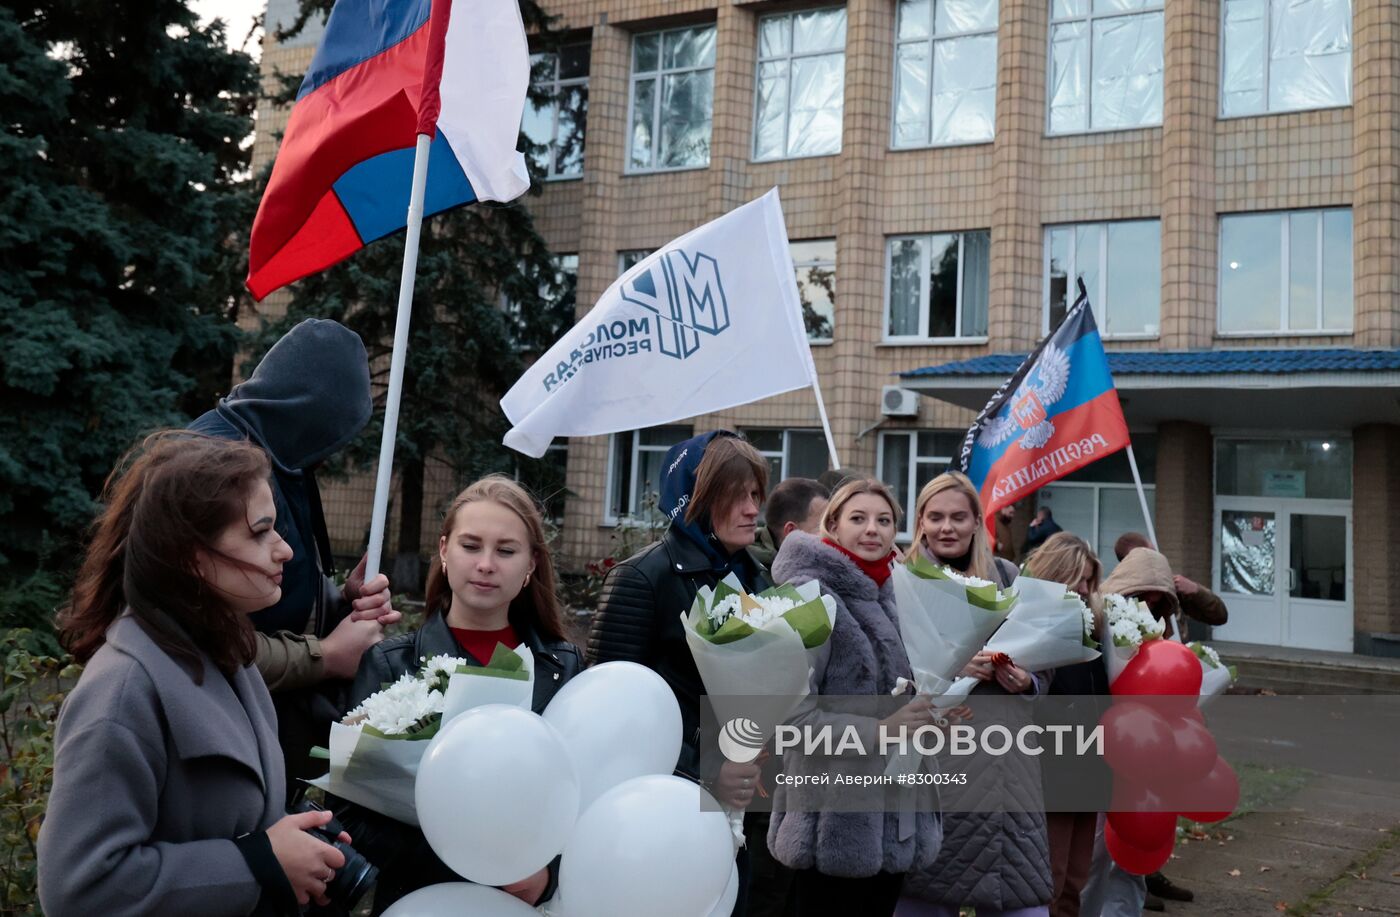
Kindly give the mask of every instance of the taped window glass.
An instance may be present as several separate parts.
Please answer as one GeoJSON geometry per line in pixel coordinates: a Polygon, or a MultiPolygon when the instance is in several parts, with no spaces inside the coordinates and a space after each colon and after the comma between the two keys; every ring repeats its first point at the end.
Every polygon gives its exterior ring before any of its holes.
{"type": "Polygon", "coordinates": [[[760,21],[758,74],[755,101],[754,156],[758,160],[833,154],[840,151],[843,114],[846,24],[844,7],[762,17],[760,21]]]}
{"type": "Polygon", "coordinates": [[[1350,105],[1352,96],[1352,0],[1224,0],[1222,17],[1223,57],[1221,72],[1221,113],[1232,116],[1312,109],[1350,105]]]}
{"type": "Polygon", "coordinates": [[[1222,70],[1222,112],[1226,115],[1240,115],[1260,112],[1264,109],[1265,95],[1265,45],[1267,29],[1266,14],[1266,0],[1224,0],[1224,58],[1222,70]]]}
{"type": "Polygon", "coordinates": [[[896,64],[892,141],[894,147],[906,147],[985,142],[994,138],[998,0],[901,0],[898,9],[896,64]]]}
{"type": "Polygon", "coordinates": [[[702,167],[708,165],[713,108],[713,77],[715,30],[713,26],[697,26],[634,36],[633,43],[633,70],[631,82],[631,116],[628,171],[702,167]]]}
{"type": "Polygon", "coordinates": [[[928,43],[903,44],[898,48],[895,129],[895,146],[919,145],[928,142],[930,126],[930,67],[928,43]]]}
{"type": "Polygon", "coordinates": [[[1098,130],[1121,130],[1162,123],[1164,51],[1162,0],[1095,0],[1091,3],[1052,0],[1052,23],[1050,33],[1050,87],[1048,95],[1048,120],[1050,133],[1069,133],[1098,130]]]}
{"type": "Polygon", "coordinates": [[[1050,115],[1050,131],[1054,134],[1087,130],[1088,124],[1088,92],[1089,30],[1085,22],[1073,22],[1054,26],[1051,33],[1052,71],[1049,97],[1050,115]]]}
{"type": "Polygon", "coordinates": [[[935,43],[933,114],[933,143],[942,144],[986,140],[994,135],[996,75],[995,35],[972,36],[935,43]]]}

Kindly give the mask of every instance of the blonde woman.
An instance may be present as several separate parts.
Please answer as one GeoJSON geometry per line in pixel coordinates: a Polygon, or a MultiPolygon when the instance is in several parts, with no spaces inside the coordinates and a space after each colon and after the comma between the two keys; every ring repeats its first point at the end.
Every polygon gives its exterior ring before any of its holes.
{"type": "MultiPolygon", "coordinates": [[[[1090,874],[1098,816],[1096,812],[1049,812],[1046,817],[1051,859],[1053,889],[1049,909],[1050,917],[1078,917],[1081,894],[1090,874]]],[[[1103,565],[1086,542],[1073,534],[1061,532],[1053,535],[1027,559],[1024,572],[1028,576],[1064,584],[1082,598],[1094,613],[1096,633],[1104,633],[1104,621],[1100,588],[1103,565]]],[[[1109,694],[1107,671],[1101,658],[1055,670],[1048,694],[1103,697],[1109,694]]],[[[1057,775],[1050,769],[1045,774],[1047,792],[1053,793],[1057,775]]],[[[1083,779],[1083,773],[1064,774],[1064,779],[1083,779]]],[[[1100,776],[1104,782],[1112,778],[1105,768],[1100,776]]]]}

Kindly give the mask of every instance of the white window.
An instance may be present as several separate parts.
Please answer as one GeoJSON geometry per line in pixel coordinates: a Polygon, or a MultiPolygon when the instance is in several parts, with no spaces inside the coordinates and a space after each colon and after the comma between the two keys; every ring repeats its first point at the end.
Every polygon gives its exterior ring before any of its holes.
{"type": "Polygon", "coordinates": [[[896,43],[896,67],[892,143],[895,148],[985,142],[994,138],[997,43],[999,0],[899,0],[896,43]]]}
{"type": "Polygon", "coordinates": [[[1352,51],[1352,0],[1222,0],[1221,114],[1226,117],[1351,105],[1352,51]]]}
{"type": "Polygon", "coordinates": [[[746,438],[765,458],[769,465],[769,490],[783,480],[792,477],[816,478],[828,469],[828,450],[824,434],[819,430],[762,429],[743,431],[746,438]]]}
{"type": "Polygon", "coordinates": [[[796,272],[797,284],[805,327],[810,343],[830,343],[833,337],[836,288],[836,244],[834,239],[790,242],[790,250],[796,272]]]}
{"type": "Polygon", "coordinates": [[[759,20],[759,45],[755,104],[754,159],[765,160],[836,154],[841,150],[846,29],[846,12],[844,7],[765,16],[759,20]]]}
{"type": "Polygon", "coordinates": [[[630,84],[629,145],[628,172],[641,172],[702,167],[709,164],[712,119],[715,48],[715,26],[698,26],[636,35],[633,40],[632,73],[630,84]]]}
{"type": "Polygon", "coordinates": [[[545,52],[532,56],[532,73],[538,88],[550,94],[551,102],[538,108],[527,101],[521,129],[537,148],[532,155],[539,172],[546,178],[577,178],[583,174],[584,149],[591,45],[585,42],[563,46],[558,52],[545,52]]]}
{"type": "Polygon", "coordinates": [[[1346,209],[1247,214],[1223,216],[1220,221],[1220,276],[1218,330],[1221,334],[1351,332],[1353,320],[1353,272],[1352,213],[1346,209]]]}
{"type": "Polygon", "coordinates": [[[657,506],[661,484],[664,455],[671,446],[690,437],[692,433],[690,426],[672,425],[613,434],[610,445],[609,470],[605,523],[614,524],[625,519],[642,519],[655,522],[662,518],[657,506]]]}
{"type": "Polygon", "coordinates": [[[1127,129],[1161,124],[1163,107],[1163,0],[1051,0],[1050,57],[1048,128],[1051,134],[1127,129]]]}
{"type": "Polygon", "coordinates": [[[637,249],[635,250],[626,250],[618,253],[618,275],[620,276],[629,270],[646,257],[652,253],[655,249],[637,249]]]}
{"type": "Polygon", "coordinates": [[[961,448],[965,433],[955,432],[898,431],[880,434],[877,462],[880,479],[891,487],[903,511],[902,531],[897,536],[902,541],[912,540],[915,525],[913,519],[918,493],[928,481],[947,470],[961,448]]]}
{"type": "Polygon", "coordinates": [[[990,231],[979,231],[894,237],[889,240],[887,248],[887,282],[885,336],[886,341],[948,340],[986,337],[988,328],[988,308],[990,231]]]}
{"type": "Polygon", "coordinates": [[[1160,328],[1160,221],[1148,220],[1047,227],[1045,242],[1045,332],[1057,326],[1077,298],[1077,280],[1082,280],[1103,337],[1158,336],[1160,328]]]}

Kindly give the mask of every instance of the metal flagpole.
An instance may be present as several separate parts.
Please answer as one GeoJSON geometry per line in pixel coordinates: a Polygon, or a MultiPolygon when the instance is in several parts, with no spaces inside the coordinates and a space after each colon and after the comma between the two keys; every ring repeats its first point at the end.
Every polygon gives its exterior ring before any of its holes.
{"type": "Polygon", "coordinates": [[[1157,539],[1152,519],[1150,515],[1144,489],[1131,443],[1129,443],[1126,451],[1139,498],[1149,538],[1155,550],[1161,550],[1157,539]]]}
{"type": "Polygon", "coordinates": [[[416,140],[413,176],[406,228],[406,238],[382,437],[378,464],[365,576],[366,582],[377,575],[380,569],[404,372],[424,206],[425,192],[431,136],[419,133],[416,140]]]}
{"type": "Polygon", "coordinates": [[[841,466],[839,460],[833,434],[815,371],[812,372],[812,389],[814,393],[828,448],[833,470],[839,470],[841,466]]]}

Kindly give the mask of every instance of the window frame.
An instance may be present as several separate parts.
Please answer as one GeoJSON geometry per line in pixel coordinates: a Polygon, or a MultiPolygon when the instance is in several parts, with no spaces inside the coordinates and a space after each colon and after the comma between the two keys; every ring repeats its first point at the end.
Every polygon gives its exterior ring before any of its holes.
{"type": "Polygon", "coordinates": [[[1345,336],[1355,334],[1356,317],[1354,208],[1348,206],[1309,208],[1222,213],[1217,216],[1217,269],[1215,334],[1217,338],[1305,337],[1345,336]],[[1224,222],[1231,217],[1270,215],[1280,218],[1280,273],[1279,328],[1275,330],[1223,330],[1223,318],[1225,269],[1223,243],[1224,222]],[[1345,329],[1321,328],[1321,319],[1325,312],[1325,303],[1323,299],[1325,215],[1330,212],[1345,212],[1353,217],[1351,251],[1352,279],[1351,324],[1345,329]],[[1319,216],[1316,248],[1317,264],[1317,312],[1320,327],[1310,329],[1288,329],[1291,288],[1289,280],[1291,232],[1289,215],[1314,212],[1319,216]]]}
{"type": "MultiPolygon", "coordinates": [[[[1342,108],[1352,108],[1355,104],[1355,77],[1348,83],[1349,99],[1346,103],[1300,108],[1291,108],[1275,110],[1269,107],[1271,79],[1271,63],[1270,50],[1273,31],[1273,6],[1279,0],[1264,0],[1264,40],[1263,44],[1264,64],[1263,83],[1262,87],[1264,106],[1260,111],[1229,114],[1225,113],[1225,96],[1226,36],[1225,25],[1226,3],[1221,0],[1218,21],[1218,71],[1216,85],[1218,98],[1217,119],[1226,120],[1332,110],[1342,108]]],[[[1354,69],[1355,63],[1355,3],[1349,0],[1352,30],[1352,43],[1347,53],[1354,69]]]]}
{"type": "Polygon", "coordinates": [[[712,145],[714,118],[714,88],[713,81],[717,60],[708,66],[667,68],[662,65],[666,34],[697,29],[709,29],[716,33],[716,59],[718,55],[718,31],[716,22],[697,23],[632,33],[628,48],[629,64],[627,114],[623,127],[627,138],[624,149],[624,175],[648,175],[709,169],[712,159],[708,153],[705,164],[666,167],[655,165],[660,146],[661,97],[660,86],[664,76],[709,71],[712,75],[710,124],[712,145]],[[651,121],[653,142],[652,165],[645,167],[634,167],[632,152],[632,129],[636,98],[636,84],[643,79],[654,79],[657,85],[653,100],[651,121]],[[635,66],[635,48],[637,40],[650,35],[658,36],[657,69],[639,73],[635,66]]]}
{"type": "Polygon", "coordinates": [[[993,133],[989,138],[974,140],[960,140],[943,143],[933,142],[933,98],[936,92],[933,76],[936,46],[938,42],[963,38],[992,36],[999,43],[1000,10],[1003,0],[995,0],[998,7],[997,24],[989,29],[961,32],[940,36],[935,33],[936,19],[935,0],[930,3],[930,35],[924,38],[899,40],[899,1],[895,0],[894,45],[890,87],[891,91],[888,148],[891,152],[912,150],[961,147],[994,143],[996,135],[995,122],[995,93],[993,104],[993,133]],[[899,76],[899,50],[902,45],[926,44],[929,51],[929,142],[915,144],[899,144],[897,115],[899,76]]]}
{"type": "Polygon", "coordinates": [[[551,132],[548,146],[549,154],[548,168],[544,177],[544,181],[569,181],[582,180],[587,166],[586,155],[586,126],[583,156],[578,173],[562,173],[557,171],[557,144],[559,131],[560,95],[563,90],[579,86],[585,88],[584,109],[586,119],[588,100],[587,92],[591,76],[591,40],[565,43],[558,48],[536,52],[536,54],[547,54],[553,57],[553,79],[537,86],[547,86],[551,93],[551,132]],[[589,46],[589,73],[583,77],[560,78],[560,60],[564,47],[589,46]]]}
{"type": "Polygon", "coordinates": [[[906,543],[913,542],[918,493],[917,483],[919,464],[940,465],[940,473],[948,467],[957,456],[921,455],[918,450],[918,439],[920,434],[963,435],[954,430],[911,428],[882,431],[877,441],[877,450],[875,464],[876,478],[888,484],[883,475],[886,444],[889,439],[897,437],[906,439],[909,444],[909,468],[905,485],[909,505],[902,507],[903,517],[900,530],[896,532],[896,541],[906,543]]]}
{"type": "MultiPolygon", "coordinates": [[[[836,286],[839,282],[838,269],[838,244],[834,236],[820,238],[789,240],[789,255],[793,245],[801,243],[831,242],[833,246],[833,255],[829,263],[833,278],[833,291],[836,296],[836,286]]],[[[792,258],[795,278],[803,269],[814,268],[825,269],[829,265],[825,259],[813,258],[799,262],[796,258],[792,258]]],[[[836,304],[833,298],[830,323],[832,331],[831,336],[820,338],[808,337],[808,345],[813,346],[830,346],[834,344],[834,334],[836,318],[835,312],[836,304]]]]}
{"type": "MultiPolygon", "coordinates": [[[[1158,333],[1139,332],[1114,334],[1106,331],[1108,324],[1108,262],[1108,227],[1117,223],[1156,223],[1158,227],[1158,255],[1160,272],[1161,250],[1161,218],[1153,218],[1043,224],[1042,286],[1042,336],[1050,334],[1050,285],[1051,233],[1056,230],[1075,229],[1086,226],[1100,226],[1099,257],[1099,290],[1089,292],[1089,302],[1094,308],[1101,339],[1108,341],[1144,341],[1159,340],[1161,336],[1161,289],[1158,287],[1158,333]]],[[[1077,268],[1079,257],[1077,239],[1073,245],[1068,269],[1070,292],[1076,291],[1077,268]]]]}
{"type": "Polygon", "coordinates": [[[769,480],[769,492],[780,481],[790,477],[792,442],[791,433],[821,436],[825,447],[824,432],[821,428],[797,427],[743,426],[739,430],[765,460],[778,459],[780,472],[777,480],[769,480]],[[781,435],[782,441],[781,452],[760,449],[754,442],[752,434],[777,433],[781,435]]]}
{"type": "Polygon", "coordinates": [[[789,152],[792,109],[792,77],[793,65],[796,60],[840,55],[844,87],[844,75],[846,64],[846,41],[838,48],[819,51],[795,52],[793,45],[794,28],[789,25],[789,50],[784,54],[764,58],[762,51],[762,26],[765,19],[792,19],[802,13],[840,10],[844,18],[847,14],[847,7],[843,4],[837,5],[762,14],[756,17],[756,39],[754,72],[753,113],[751,125],[750,162],[756,164],[826,157],[839,155],[844,145],[844,90],[841,106],[843,126],[836,149],[832,151],[794,155],[789,152]],[[784,125],[784,154],[779,156],[759,157],[757,150],[760,109],[759,80],[763,64],[778,62],[787,62],[786,76],[787,86],[784,125]]]}
{"type": "MultiPolygon", "coordinates": [[[[1103,505],[1102,496],[1106,490],[1123,491],[1136,494],[1137,490],[1135,483],[1075,481],[1054,480],[1048,483],[1036,492],[1036,508],[1040,507],[1040,492],[1047,488],[1083,490],[1093,491],[1093,525],[1092,536],[1077,532],[1096,552],[1100,546],[1100,532],[1102,524],[1103,505]]],[[[1156,482],[1143,482],[1143,493],[1148,502],[1154,526],[1158,520],[1158,509],[1156,503],[1156,482]]],[[[1107,550],[1098,556],[1103,560],[1105,578],[1119,562],[1112,554],[1112,546],[1108,546],[1107,550]]]]}
{"type": "MultiPolygon", "coordinates": [[[[965,235],[972,232],[991,232],[978,229],[885,235],[884,281],[884,301],[880,344],[897,346],[958,345],[987,343],[989,334],[962,336],[965,257],[964,253],[965,235]],[[920,332],[916,335],[891,335],[889,322],[893,311],[891,273],[894,243],[912,239],[929,240],[936,235],[956,235],[958,239],[957,301],[954,336],[933,338],[928,336],[929,324],[929,274],[930,252],[928,244],[921,247],[920,288],[920,332]]],[[[989,291],[990,295],[990,248],[989,244],[989,291]]]]}
{"type": "Polygon", "coordinates": [[[1165,0],[1144,0],[1156,5],[1147,8],[1100,13],[1094,13],[1094,0],[1084,0],[1088,5],[1088,12],[1082,16],[1054,17],[1054,0],[1046,0],[1050,5],[1046,36],[1046,70],[1045,75],[1046,101],[1044,115],[1045,137],[1070,137],[1088,134],[1101,134],[1135,130],[1149,130],[1163,127],[1165,116],[1165,104],[1161,120],[1135,125],[1096,128],[1092,126],[1093,99],[1094,21],[1157,13],[1163,17],[1163,88],[1165,92],[1166,71],[1165,50],[1165,0]],[[1056,26],[1073,22],[1085,23],[1088,33],[1086,101],[1087,121],[1085,128],[1069,131],[1055,131],[1052,126],[1051,98],[1054,76],[1054,32],[1056,26]]]}
{"type": "MultiPolygon", "coordinates": [[[[663,446],[645,445],[640,443],[640,433],[648,427],[609,433],[605,486],[605,499],[602,525],[616,527],[633,521],[645,524],[650,521],[638,516],[633,502],[637,494],[637,480],[640,454],[644,452],[658,452],[662,455],[672,447],[674,443],[663,446]],[[615,512],[614,474],[619,446],[619,436],[631,436],[629,475],[626,498],[627,512],[620,515],[615,512]]],[[[693,434],[693,426],[685,424],[663,424],[658,427],[688,428],[687,438],[693,434]]]]}

